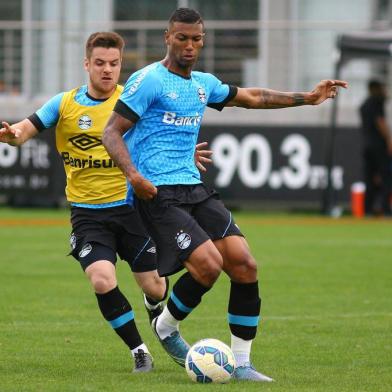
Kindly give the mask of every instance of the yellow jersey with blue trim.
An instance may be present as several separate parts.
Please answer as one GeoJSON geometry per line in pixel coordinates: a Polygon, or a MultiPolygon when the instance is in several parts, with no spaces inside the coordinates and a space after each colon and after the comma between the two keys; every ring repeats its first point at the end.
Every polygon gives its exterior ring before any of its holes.
{"type": "Polygon", "coordinates": [[[118,85],[111,97],[93,106],[84,105],[77,102],[75,98],[79,88],[74,89],[63,94],[59,108],[59,115],[56,128],[56,146],[63,160],[66,176],[66,197],[69,202],[95,205],[116,202],[124,200],[126,193],[126,181],[121,171],[114,163],[108,154],[102,143],[102,136],[103,130],[124,87],[118,85]]]}

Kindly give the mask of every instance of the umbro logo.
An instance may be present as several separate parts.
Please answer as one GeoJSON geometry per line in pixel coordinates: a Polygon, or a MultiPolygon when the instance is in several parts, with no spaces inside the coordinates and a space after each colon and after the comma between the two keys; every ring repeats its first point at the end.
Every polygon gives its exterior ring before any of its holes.
{"type": "Polygon", "coordinates": [[[156,248],[154,247],[149,248],[146,252],[153,253],[155,254],[156,252],[156,248]]]}
{"type": "Polygon", "coordinates": [[[69,139],[70,142],[76,147],[84,151],[85,151],[92,148],[102,144],[101,140],[95,137],[85,134],[80,134],[76,136],[69,139]]]}
{"type": "Polygon", "coordinates": [[[176,92],[171,92],[167,94],[165,95],[173,100],[176,100],[179,96],[176,92]]]}

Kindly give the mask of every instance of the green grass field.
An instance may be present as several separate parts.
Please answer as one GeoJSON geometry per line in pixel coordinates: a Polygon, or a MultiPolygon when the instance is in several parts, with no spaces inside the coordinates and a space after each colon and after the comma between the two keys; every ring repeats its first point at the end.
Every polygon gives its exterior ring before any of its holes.
{"type": "MultiPolygon", "coordinates": [[[[182,369],[168,358],[150,331],[141,295],[125,263],[118,263],[119,284],[132,303],[141,332],[155,359],[155,372],[148,374],[131,375],[131,363],[128,352],[99,313],[94,296],[77,263],[67,256],[69,228],[67,211],[29,210],[0,209],[1,272],[0,277],[0,391],[177,391],[356,391],[392,391],[392,220],[355,220],[348,218],[336,220],[320,217],[247,213],[236,214],[236,219],[246,236],[260,265],[263,322],[253,346],[253,361],[257,368],[276,379],[274,384],[231,383],[226,385],[194,385],[182,369]]],[[[182,334],[190,343],[205,337],[214,337],[229,343],[229,330],[225,320],[229,285],[226,277],[222,276],[211,292],[206,295],[202,303],[182,325],[182,334]]]]}

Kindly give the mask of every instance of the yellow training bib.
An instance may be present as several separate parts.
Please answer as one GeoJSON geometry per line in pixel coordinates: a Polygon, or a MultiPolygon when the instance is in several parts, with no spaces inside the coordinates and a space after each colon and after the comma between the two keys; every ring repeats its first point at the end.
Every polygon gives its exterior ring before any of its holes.
{"type": "Polygon", "coordinates": [[[78,87],[64,94],[60,106],[60,115],[56,129],[56,142],[57,148],[63,160],[67,180],[66,191],[67,201],[77,203],[98,204],[124,200],[126,195],[126,181],[121,171],[115,165],[102,144],[102,132],[123,89],[122,85],[118,86],[110,98],[94,106],[84,106],[75,101],[75,97],[78,87]]]}

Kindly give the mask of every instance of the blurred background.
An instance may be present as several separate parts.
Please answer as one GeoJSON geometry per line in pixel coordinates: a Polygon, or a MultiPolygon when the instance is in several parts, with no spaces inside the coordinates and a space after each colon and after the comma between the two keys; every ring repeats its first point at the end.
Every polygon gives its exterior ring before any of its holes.
{"type": "MultiPolygon", "coordinates": [[[[32,0],[0,0],[0,117],[2,121],[16,122],[35,112],[45,101],[57,93],[85,83],[87,79],[83,66],[85,39],[94,31],[113,30],[120,33],[126,41],[121,79],[124,83],[131,72],[149,63],[162,59],[165,53],[163,33],[172,10],[180,6],[198,9],[206,22],[205,46],[196,69],[213,73],[226,83],[244,87],[259,86],[286,91],[309,91],[319,80],[334,77],[339,56],[337,41],[340,35],[360,31],[392,31],[392,0],[255,0],[32,0]]],[[[349,90],[341,92],[337,106],[330,102],[318,107],[306,107],[278,110],[250,111],[228,107],[221,113],[208,109],[202,125],[200,140],[208,140],[214,152],[214,162],[204,180],[219,190],[223,199],[233,206],[293,209],[297,208],[328,212],[337,215],[350,209],[351,185],[362,180],[360,122],[358,108],[365,98],[368,78],[377,77],[390,86],[392,81],[391,64],[388,59],[356,58],[341,67],[340,78],[350,82],[349,90]]],[[[0,204],[57,206],[64,204],[64,180],[62,164],[54,148],[53,133],[49,131],[19,148],[0,144],[0,204]]],[[[388,104],[387,113],[391,125],[391,108],[388,104]]]]}

